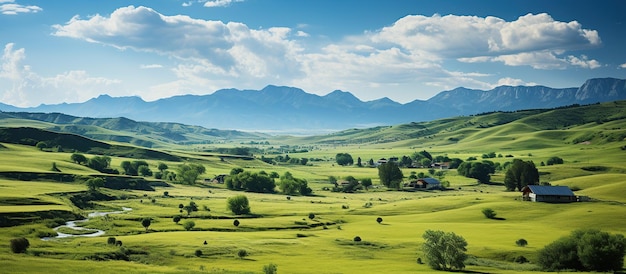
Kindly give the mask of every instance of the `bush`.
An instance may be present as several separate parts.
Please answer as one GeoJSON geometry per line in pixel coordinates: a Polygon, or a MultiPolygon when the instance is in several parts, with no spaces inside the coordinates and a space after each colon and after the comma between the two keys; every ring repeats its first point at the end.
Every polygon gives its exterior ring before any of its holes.
{"type": "Polygon", "coordinates": [[[494,219],[495,218],[497,214],[493,209],[489,208],[484,208],[482,211],[482,212],[485,216],[486,217],[490,219],[494,219]]]}
{"type": "Polygon", "coordinates": [[[190,220],[188,221],[186,221],[183,225],[184,229],[188,231],[192,230],[195,226],[195,222],[194,222],[190,220]]]}
{"type": "Polygon", "coordinates": [[[517,240],[516,243],[517,246],[524,247],[528,244],[527,240],[526,240],[522,238],[522,239],[517,240]]]}
{"type": "Polygon", "coordinates": [[[240,225],[240,221],[236,219],[233,221],[233,225],[236,227],[238,227],[240,225]]]}
{"type": "Polygon", "coordinates": [[[604,272],[621,270],[623,266],[624,256],[626,253],[626,241],[623,235],[619,234],[614,235],[594,229],[588,230],[577,230],[572,232],[569,236],[563,237],[552,243],[544,247],[539,253],[537,257],[537,262],[543,269],[552,271],[570,269],[581,271],[595,271],[604,272]]]}
{"type": "Polygon", "coordinates": [[[15,253],[25,253],[26,251],[30,245],[29,241],[25,238],[21,237],[22,238],[15,238],[10,240],[10,247],[12,252],[15,253]]]}
{"type": "Polygon", "coordinates": [[[546,162],[546,163],[549,167],[550,165],[563,164],[564,162],[564,160],[562,158],[554,156],[554,157],[549,158],[546,162]]]}
{"type": "Polygon", "coordinates": [[[378,224],[379,222],[379,224],[383,222],[383,219],[380,217],[379,216],[376,220],[378,224]]]}
{"type": "Polygon", "coordinates": [[[249,255],[247,251],[244,249],[240,249],[237,254],[240,259],[244,259],[243,258],[248,256],[249,255]]]}
{"type": "Polygon", "coordinates": [[[529,262],[527,258],[521,255],[517,256],[514,260],[514,262],[522,264],[525,263],[529,262]]]}
{"type": "Polygon", "coordinates": [[[362,240],[360,236],[355,236],[353,240],[355,241],[353,242],[361,242],[362,240]]]}
{"type": "Polygon", "coordinates": [[[108,245],[115,245],[116,241],[116,238],[114,237],[108,237],[107,242],[108,245]]]}
{"type": "Polygon", "coordinates": [[[230,210],[235,214],[237,215],[246,214],[250,213],[250,209],[249,202],[246,196],[244,195],[239,195],[228,198],[227,202],[227,206],[229,210],[230,210]]]}
{"type": "Polygon", "coordinates": [[[308,218],[312,220],[315,218],[315,214],[313,213],[309,213],[308,218]]]}
{"type": "Polygon", "coordinates": [[[276,264],[272,263],[269,264],[264,266],[263,267],[263,273],[266,274],[277,274],[277,268],[278,268],[276,264]]]}
{"type": "Polygon", "coordinates": [[[197,257],[201,257],[203,254],[202,250],[198,249],[196,250],[195,251],[195,256],[197,257]]]}
{"type": "Polygon", "coordinates": [[[173,217],[173,223],[174,221],[177,225],[180,221],[181,219],[181,216],[179,215],[173,217]]]}

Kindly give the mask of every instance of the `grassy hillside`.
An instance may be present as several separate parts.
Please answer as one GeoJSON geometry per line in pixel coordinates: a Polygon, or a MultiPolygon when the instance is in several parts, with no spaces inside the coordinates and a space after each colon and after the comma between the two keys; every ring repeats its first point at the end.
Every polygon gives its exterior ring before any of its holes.
{"type": "MultiPolygon", "coordinates": [[[[428,229],[448,231],[464,237],[468,243],[466,271],[476,273],[542,273],[535,263],[539,249],[576,229],[594,228],[613,233],[625,234],[626,199],[623,194],[626,189],[626,168],[622,165],[626,152],[626,101],[580,107],[489,114],[367,129],[353,129],[322,136],[298,137],[276,137],[267,144],[251,143],[246,145],[264,151],[278,151],[280,147],[299,148],[288,154],[291,158],[311,158],[307,165],[280,163],[274,165],[255,159],[249,160],[203,152],[216,147],[243,146],[238,143],[207,144],[177,147],[167,153],[185,160],[181,161],[152,158],[148,154],[116,155],[111,156],[111,167],[121,170],[121,161],[144,159],[155,172],[162,162],[174,173],[181,164],[190,162],[202,164],[206,169],[193,187],[172,182],[170,187],[157,187],[154,191],[100,189],[101,194],[112,198],[91,201],[98,211],[121,210],[124,206],[133,210],[104,217],[95,217],[82,224],[85,228],[105,230],[106,235],[98,237],[75,237],[43,241],[40,237],[52,234],[55,221],[69,219],[71,214],[86,215],[96,209],[81,209],[71,202],[72,195],[89,193],[83,181],[63,182],[47,180],[0,179],[0,220],[27,220],[21,224],[0,228],[0,256],[4,270],[11,273],[70,272],[118,273],[122,271],[137,273],[258,273],[269,263],[277,264],[280,273],[433,273],[427,265],[415,263],[418,258],[425,258],[421,250],[422,234],[428,229]],[[334,158],[337,153],[348,153],[363,160],[404,156],[425,149],[433,155],[464,159],[492,152],[500,156],[488,159],[499,164],[518,159],[536,162],[543,183],[569,186],[578,195],[591,197],[591,202],[556,204],[522,202],[520,192],[506,192],[503,185],[504,169],[492,175],[492,184],[477,184],[476,180],[459,176],[455,170],[445,170],[441,179],[450,183],[447,191],[392,191],[379,184],[377,168],[336,165],[334,158]],[[314,192],[313,196],[292,196],[230,191],[223,185],[203,182],[218,174],[228,174],[234,167],[253,172],[289,172],[295,177],[305,179],[314,192]],[[373,188],[352,193],[331,192],[328,176],[372,178],[373,188]],[[236,216],[226,208],[226,199],[242,193],[250,199],[251,215],[236,216]],[[32,245],[26,254],[11,254],[7,243],[14,237],[26,237],[32,245]],[[180,213],[179,204],[187,205],[192,201],[198,205],[198,211],[180,213]],[[562,157],[564,164],[548,166],[539,164],[554,156],[562,157]],[[485,218],[481,212],[485,207],[497,211],[498,220],[485,218]],[[123,242],[123,248],[106,244],[108,236],[123,242]],[[512,261],[519,256],[525,256],[531,263],[518,264],[512,261]],[[187,232],[181,224],[192,220],[196,226],[187,232]],[[142,227],[141,220],[147,217],[153,219],[148,229],[142,227]],[[524,238],[529,244],[525,247],[516,246],[515,241],[524,238]],[[250,254],[241,259],[236,255],[242,248],[250,254]],[[178,214],[183,216],[178,225],[171,219],[178,214]],[[357,235],[364,240],[359,243],[352,241],[357,235]],[[384,221],[378,225],[376,217],[381,217],[384,221]],[[235,219],[241,222],[239,226],[232,225],[235,219]]],[[[58,173],[49,170],[53,162],[64,173],[87,177],[103,175],[70,160],[71,153],[37,149],[34,145],[1,142],[0,172],[58,173]]],[[[424,168],[402,169],[404,175],[429,171],[424,168]]],[[[283,152],[263,156],[287,155],[283,152]]],[[[61,139],[69,135],[55,135],[61,139]]]]}

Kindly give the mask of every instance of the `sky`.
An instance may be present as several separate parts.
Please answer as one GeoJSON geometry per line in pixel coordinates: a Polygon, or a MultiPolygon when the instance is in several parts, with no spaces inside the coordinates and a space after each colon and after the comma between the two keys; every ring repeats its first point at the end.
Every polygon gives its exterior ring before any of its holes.
{"type": "Polygon", "coordinates": [[[204,95],[226,88],[259,90],[268,85],[293,86],[312,94],[325,95],[335,90],[349,91],[364,102],[386,97],[401,103],[428,99],[440,92],[460,87],[488,90],[500,85],[541,85],[558,88],[581,86],[586,79],[607,77],[626,79],[626,1],[616,0],[437,0],[144,0],[129,1],[115,0],[62,0],[0,0],[0,103],[23,107],[51,104],[83,102],[103,94],[114,96],[139,96],[147,101],[186,94],[204,95]]]}

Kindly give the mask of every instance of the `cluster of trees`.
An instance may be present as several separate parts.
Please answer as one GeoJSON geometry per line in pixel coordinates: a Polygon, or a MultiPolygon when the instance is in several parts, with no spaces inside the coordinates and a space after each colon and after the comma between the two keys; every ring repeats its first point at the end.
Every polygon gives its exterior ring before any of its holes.
{"type": "Polygon", "coordinates": [[[90,168],[98,171],[103,173],[114,174],[119,174],[119,170],[110,168],[111,158],[107,156],[95,156],[91,158],[88,158],[82,154],[74,153],[70,157],[72,161],[78,164],[85,165],[90,168]]]}
{"type": "Polygon", "coordinates": [[[622,270],[626,248],[626,241],[623,235],[619,234],[614,235],[600,230],[591,229],[589,230],[577,230],[572,232],[569,236],[563,237],[552,243],[544,247],[539,253],[537,257],[537,262],[543,269],[551,271],[568,270],[605,272],[622,270]]]}
{"type": "Polygon", "coordinates": [[[459,165],[457,170],[458,174],[466,177],[471,178],[477,179],[481,183],[489,183],[491,179],[491,174],[494,174],[496,170],[496,166],[493,162],[485,160],[481,162],[474,161],[464,162],[459,165]]]}
{"type": "Polygon", "coordinates": [[[195,183],[199,175],[203,174],[207,171],[204,166],[200,164],[189,163],[178,166],[177,171],[177,181],[183,184],[192,185],[195,183]]]}
{"type": "Polygon", "coordinates": [[[539,173],[537,169],[532,161],[525,161],[518,159],[514,159],[512,163],[506,172],[504,182],[505,186],[507,190],[512,191],[516,189],[520,190],[527,185],[534,185],[539,183],[539,173]]]}
{"type": "Polygon", "coordinates": [[[132,176],[142,175],[143,176],[152,176],[153,174],[149,167],[149,165],[146,161],[140,160],[136,160],[134,161],[125,161],[121,162],[121,166],[124,171],[124,174],[132,176]]]}
{"type": "Polygon", "coordinates": [[[244,170],[240,168],[235,168],[231,170],[230,175],[225,177],[225,184],[229,190],[240,190],[263,193],[273,193],[276,186],[274,179],[278,177],[277,173],[270,175],[264,172],[254,173],[244,170]]]}
{"type": "Polygon", "coordinates": [[[304,196],[309,195],[314,191],[308,186],[306,179],[295,178],[290,172],[286,172],[280,177],[279,188],[283,194],[292,195],[299,194],[304,196]]]}
{"type": "Polygon", "coordinates": [[[334,184],[332,191],[335,192],[340,192],[351,193],[364,188],[367,190],[372,184],[372,180],[369,178],[364,178],[359,180],[354,177],[349,175],[343,178],[344,182],[347,182],[347,184],[339,184],[334,176],[329,176],[329,181],[334,184]]]}
{"type": "Polygon", "coordinates": [[[310,159],[306,158],[294,158],[290,157],[288,154],[284,156],[280,155],[273,158],[262,156],[261,155],[261,160],[267,163],[271,164],[282,163],[286,163],[298,165],[307,165],[310,159]]]}

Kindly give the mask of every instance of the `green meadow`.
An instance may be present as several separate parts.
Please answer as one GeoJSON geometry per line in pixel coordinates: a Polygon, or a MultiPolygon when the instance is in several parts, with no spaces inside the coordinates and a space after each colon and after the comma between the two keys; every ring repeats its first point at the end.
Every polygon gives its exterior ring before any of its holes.
{"type": "MultiPolygon", "coordinates": [[[[424,260],[422,234],[428,229],[452,232],[465,238],[468,244],[465,271],[473,273],[543,273],[534,262],[543,247],[576,229],[595,228],[612,233],[626,234],[626,139],[626,102],[616,102],[569,109],[489,114],[386,127],[348,130],[326,135],[303,137],[271,137],[266,144],[247,145],[242,141],[187,145],[176,144],[162,150],[183,160],[179,161],[111,156],[111,167],[119,169],[124,160],[145,160],[153,171],[163,162],[173,171],[186,162],[199,163],[207,169],[192,186],[165,181],[170,185],[155,184],[154,191],[100,188],[99,192],[110,199],[93,200],[91,208],[81,208],[72,202],[73,197],[87,193],[86,178],[105,175],[83,165],[72,162],[68,151],[41,150],[32,145],[0,142],[0,219],[4,225],[0,229],[0,273],[263,273],[263,266],[276,263],[279,273],[433,273],[428,264],[417,264],[418,258],[424,260]],[[380,184],[377,167],[339,166],[334,159],[336,153],[348,153],[366,163],[370,159],[400,157],[424,150],[435,156],[465,159],[493,152],[500,156],[488,160],[503,164],[514,159],[533,161],[539,170],[541,182],[571,187],[576,195],[591,197],[589,202],[558,204],[523,202],[519,192],[506,191],[503,183],[505,169],[492,174],[492,184],[478,184],[476,180],[458,175],[456,170],[445,170],[440,180],[450,182],[447,190],[415,191],[388,190],[380,184]],[[223,185],[205,181],[219,174],[228,174],[234,167],[253,172],[290,172],[294,177],[306,179],[313,192],[312,196],[293,196],[231,191],[223,185]],[[282,163],[272,165],[257,159],[245,160],[201,152],[217,148],[243,146],[268,150],[280,146],[307,148],[302,151],[263,156],[288,155],[292,158],[312,159],[305,165],[282,163]],[[41,239],[54,233],[55,224],[94,212],[122,211],[123,207],[132,209],[115,214],[90,218],[78,226],[106,232],[102,236],[41,239]],[[352,193],[332,192],[329,175],[341,179],[347,176],[372,179],[373,187],[352,193]],[[238,194],[245,194],[250,202],[251,214],[236,216],[226,206],[227,199],[238,194]],[[30,246],[25,254],[13,254],[9,248],[9,240],[18,237],[28,238],[30,246]],[[554,156],[562,157],[564,164],[547,166],[539,164],[554,156]],[[180,212],[179,205],[194,201],[199,211],[180,212]],[[500,219],[487,219],[480,211],[485,208],[492,208],[500,219]],[[65,181],[54,174],[74,175],[77,180],[65,181]],[[122,247],[106,243],[110,236],[122,242],[122,247]],[[530,262],[521,264],[513,261],[518,256],[525,256],[530,262]],[[188,232],[182,225],[192,220],[196,225],[188,232]],[[527,247],[516,246],[517,239],[528,240],[527,247]],[[152,218],[147,230],[140,222],[145,218],[152,218]],[[240,249],[248,252],[246,257],[237,256],[240,249]],[[172,218],[178,215],[183,217],[177,225],[172,218]],[[25,180],[22,174],[40,174],[25,180]],[[51,171],[53,162],[60,171],[51,171]],[[356,235],[363,241],[354,242],[356,235]]],[[[402,169],[405,178],[413,172],[429,174],[428,168],[402,169]]],[[[22,122],[11,119],[0,124],[11,127],[22,122]]],[[[46,124],[23,121],[45,129],[46,124]]],[[[86,153],[88,159],[98,155],[86,153]]],[[[160,181],[147,176],[148,181],[160,181]]]]}

